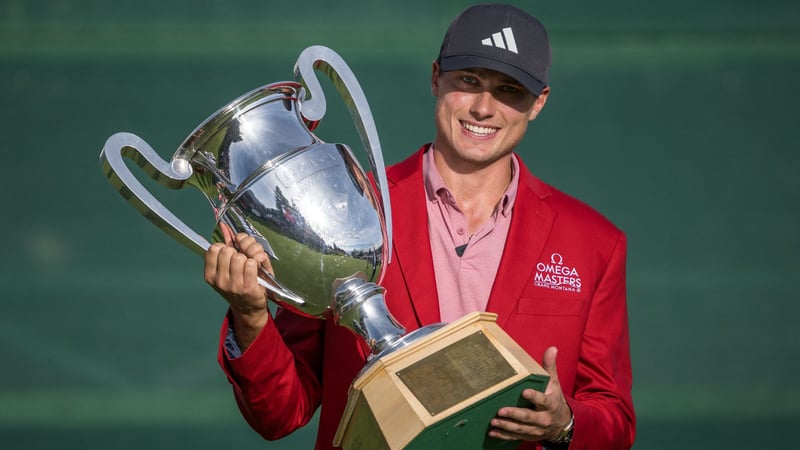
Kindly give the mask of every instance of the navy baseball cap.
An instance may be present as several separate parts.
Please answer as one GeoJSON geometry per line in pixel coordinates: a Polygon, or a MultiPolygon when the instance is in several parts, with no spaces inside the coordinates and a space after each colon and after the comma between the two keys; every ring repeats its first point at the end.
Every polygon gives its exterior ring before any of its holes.
{"type": "Polygon", "coordinates": [[[449,26],[440,50],[438,61],[442,72],[477,67],[495,70],[512,77],[535,95],[539,95],[548,82],[548,74],[551,62],[550,44],[545,28],[536,18],[516,7],[505,4],[478,4],[465,9],[449,26]]]}

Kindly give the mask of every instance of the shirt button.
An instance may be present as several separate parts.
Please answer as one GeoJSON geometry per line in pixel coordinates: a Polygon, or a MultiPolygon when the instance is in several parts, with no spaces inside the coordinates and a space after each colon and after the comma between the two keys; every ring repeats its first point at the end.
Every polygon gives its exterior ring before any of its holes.
{"type": "Polygon", "coordinates": [[[460,227],[456,230],[459,235],[464,235],[465,233],[465,229],[460,227]]]}

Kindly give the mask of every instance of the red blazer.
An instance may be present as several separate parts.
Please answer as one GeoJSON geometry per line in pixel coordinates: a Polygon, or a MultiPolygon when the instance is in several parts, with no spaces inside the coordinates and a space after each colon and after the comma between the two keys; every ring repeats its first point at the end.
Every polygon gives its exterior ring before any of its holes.
{"type": "MultiPolygon", "coordinates": [[[[631,374],[626,299],[626,240],[623,233],[590,207],[550,187],[531,174],[521,162],[520,183],[507,241],[486,311],[498,313],[498,324],[539,362],[547,346],[558,346],[557,369],[562,388],[576,419],[571,449],[613,450],[631,448],[635,432],[635,418],[631,395],[631,374]]],[[[228,331],[227,318],[222,328],[219,361],[234,389],[237,402],[248,423],[266,439],[279,439],[307,423],[321,404],[316,449],[329,449],[345,405],[350,384],[364,364],[369,349],[350,332],[327,321],[305,318],[282,309],[240,358],[228,359],[222,344],[228,331]]],[[[392,206],[394,254],[381,284],[386,288],[386,302],[393,315],[410,331],[440,321],[437,295],[424,204],[422,156],[427,146],[387,171],[392,206]]],[[[519,448],[536,449],[536,444],[526,443],[519,448]]]]}

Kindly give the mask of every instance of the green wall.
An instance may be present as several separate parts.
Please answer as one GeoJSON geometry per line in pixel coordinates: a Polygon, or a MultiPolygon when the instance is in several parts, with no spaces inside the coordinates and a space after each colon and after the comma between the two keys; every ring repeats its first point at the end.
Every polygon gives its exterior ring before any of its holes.
{"type": "MultiPolygon", "coordinates": [[[[176,244],[125,204],[102,175],[97,157],[106,137],[121,130],[144,137],[165,159],[200,121],[234,97],[262,84],[289,79],[298,52],[313,43],[331,46],[349,62],[370,100],[388,162],[396,162],[433,136],[428,75],[446,25],[467,1],[180,1],[0,0],[0,147],[5,190],[0,229],[0,447],[7,449],[310,448],[314,433],[310,427],[274,444],[262,441],[242,421],[215,359],[218,326],[226,305],[202,282],[202,260],[176,244]]],[[[800,343],[793,323],[800,312],[796,287],[800,265],[800,159],[797,142],[800,65],[800,3],[788,1],[578,1],[516,1],[549,25],[554,55],[549,102],[519,150],[528,164],[545,181],[592,204],[627,232],[629,239],[629,299],[638,429],[637,449],[794,448],[790,440],[800,422],[800,389],[793,387],[800,364],[800,343]]],[[[203,233],[211,226],[211,215],[198,192],[158,192],[168,205],[203,233]]],[[[324,140],[358,144],[354,129],[336,99],[329,95],[330,110],[318,133],[324,140]]]]}

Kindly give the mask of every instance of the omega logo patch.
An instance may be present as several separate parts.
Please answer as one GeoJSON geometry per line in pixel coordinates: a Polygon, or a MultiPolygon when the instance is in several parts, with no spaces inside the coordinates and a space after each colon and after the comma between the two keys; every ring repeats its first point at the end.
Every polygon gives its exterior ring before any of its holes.
{"type": "Polygon", "coordinates": [[[581,292],[581,278],[576,268],[564,264],[564,259],[562,255],[558,253],[552,253],[550,259],[550,263],[548,264],[541,262],[537,263],[533,282],[535,286],[563,291],[577,292],[581,292]]]}

